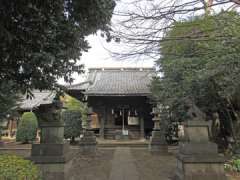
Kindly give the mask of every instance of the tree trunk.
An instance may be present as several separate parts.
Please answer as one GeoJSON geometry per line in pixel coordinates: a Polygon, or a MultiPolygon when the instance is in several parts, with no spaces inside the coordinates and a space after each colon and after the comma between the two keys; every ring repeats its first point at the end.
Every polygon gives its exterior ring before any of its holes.
{"type": "Polygon", "coordinates": [[[74,144],[75,142],[75,137],[71,137],[70,144],[74,144]]]}

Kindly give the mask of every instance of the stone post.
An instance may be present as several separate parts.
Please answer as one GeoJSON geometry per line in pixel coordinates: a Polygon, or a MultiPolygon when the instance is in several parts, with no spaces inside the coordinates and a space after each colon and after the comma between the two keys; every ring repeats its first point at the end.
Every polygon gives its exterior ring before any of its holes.
{"type": "Polygon", "coordinates": [[[152,132],[152,135],[150,139],[149,147],[149,151],[153,153],[162,153],[164,154],[168,152],[168,148],[167,144],[165,140],[164,130],[161,127],[160,109],[159,109],[155,107],[154,106],[152,114],[154,115],[153,120],[154,124],[154,128],[152,132]]]}
{"type": "Polygon", "coordinates": [[[65,180],[66,175],[67,161],[69,160],[68,151],[69,153],[69,148],[68,144],[64,143],[64,125],[60,117],[60,110],[56,106],[56,104],[49,104],[39,108],[38,117],[42,120],[40,123],[41,134],[40,135],[40,144],[33,144],[32,146],[31,155],[30,159],[36,163],[39,167],[41,171],[44,180],[65,180]]]}
{"type": "Polygon", "coordinates": [[[97,143],[95,134],[94,133],[91,129],[91,115],[93,114],[92,109],[93,108],[88,108],[87,119],[86,125],[86,129],[84,130],[83,137],[81,138],[79,143],[81,152],[84,153],[95,153],[96,151],[96,147],[97,143]]]}
{"type": "Polygon", "coordinates": [[[176,179],[179,180],[226,180],[226,177],[224,173],[224,168],[223,164],[224,162],[224,158],[218,155],[218,149],[216,144],[209,141],[209,137],[210,131],[208,122],[201,120],[195,120],[193,121],[189,121],[185,123],[184,132],[184,137],[183,141],[179,144],[179,152],[177,156],[177,164],[176,179]]]}

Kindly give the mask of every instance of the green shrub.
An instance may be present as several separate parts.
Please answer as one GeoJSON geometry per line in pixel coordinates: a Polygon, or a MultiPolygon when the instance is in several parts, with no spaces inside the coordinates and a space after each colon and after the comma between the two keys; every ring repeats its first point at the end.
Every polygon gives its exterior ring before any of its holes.
{"type": "Polygon", "coordinates": [[[240,172],[240,157],[238,156],[233,156],[231,160],[230,160],[226,163],[224,165],[224,169],[227,171],[236,172],[240,172]]]}
{"type": "Polygon", "coordinates": [[[75,137],[81,136],[80,135],[82,128],[82,123],[81,119],[82,115],[81,116],[81,111],[77,110],[67,110],[62,113],[62,118],[65,123],[64,133],[64,137],[67,138],[71,138],[71,143],[74,143],[75,141],[75,137]]]}
{"type": "Polygon", "coordinates": [[[233,162],[233,167],[235,171],[240,172],[240,159],[234,159],[233,162]]]}
{"type": "Polygon", "coordinates": [[[20,120],[20,122],[18,128],[16,137],[16,141],[19,141],[23,143],[28,143],[30,141],[34,141],[36,138],[38,125],[37,118],[33,112],[25,112],[22,116],[20,120]]]}
{"type": "Polygon", "coordinates": [[[0,180],[40,180],[40,172],[38,168],[30,161],[14,155],[0,155],[0,180]]]}

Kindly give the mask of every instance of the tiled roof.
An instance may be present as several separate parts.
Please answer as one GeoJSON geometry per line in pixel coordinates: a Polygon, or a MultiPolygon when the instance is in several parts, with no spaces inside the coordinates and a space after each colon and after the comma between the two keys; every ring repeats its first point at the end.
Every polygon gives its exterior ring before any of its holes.
{"type": "MultiPolygon", "coordinates": [[[[86,81],[87,83],[88,81],[88,86],[85,91],[85,94],[89,96],[131,96],[138,95],[142,96],[149,95],[150,93],[150,88],[149,88],[151,81],[152,78],[155,74],[155,69],[151,68],[90,68],[89,71],[88,77],[86,81]]],[[[78,84],[80,85],[75,85],[75,90],[79,87],[79,90],[83,89],[83,84],[78,84]]]]}
{"type": "Polygon", "coordinates": [[[70,90],[86,90],[89,86],[91,83],[90,81],[85,81],[87,82],[83,82],[73,85],[66,86],[67,89],[70,90]]]}
{"type": "Polygon", "coordinates": [[[46,91],[33,90],[33,97],[28,99],[26,95],[23,96],[22,100],[19,105],[19,108],[22,110],[31,110],[36,108],[40,106],[40,105],[47,104],[51,104],[53,101],[56,95],[56,93],[52,91],[50,91],[44,90],[46,91]]]}

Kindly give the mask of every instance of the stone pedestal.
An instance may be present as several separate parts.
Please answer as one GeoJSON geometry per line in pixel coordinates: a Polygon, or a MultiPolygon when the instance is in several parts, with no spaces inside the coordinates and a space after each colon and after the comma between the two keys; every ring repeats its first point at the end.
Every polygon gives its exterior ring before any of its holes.
{"type": "Polygon", "coordinates": [[[163,154],[168,153],[168,147],[165,141],[164,136],[161,131],[153,131],[152,133],[152,137],[150,139],[149,147],[149,151],[153,153],[159,153],[163,154]]]}
{"type": "Polygon", "coordinates": [[[218,155],[218,149],[216,144],[209,141],[209,137],[210,133],[209,123],[204,121],[189,121],[185,123],[184,134],[184,141],[180,143],[179,148],[179,152],[177,156],[177,163],[176,180],[226,180],[226,177],[224,173],[224,168],[223,164],[224,162],[224,158],[218,155]]]}
{"type": "Polygon", "coordinates": [[[86,153],[93,154],[96,152],[96,146],[97,144],[96,137],[93,131],[86,131],[83,136],[80,140],[79,144],[80,148],[80,150],[82,153],[86,153]]]}
{"type": "Polygon", "coordinates": [[[91,116],[93,113],[92,114],[92,109],[90,108],[88,108],[88,111],[87,116],[88,116],[86,124],[86,129],[84,131],[83,136],[80,140],[79,144],[80,148],[80,151],[83,153],[92,154],[96,153],[96,147],[97,143],[95,134],[94,133],[91,129],[91,116]]]}
{"type": "Polygon", "coordinates": [[[156,108],[153,108],[153,112],[152,113],[154,116],[153,120],[154,122],[154,127],[151,138],[150,137],[149,150],[152,153],[157,153],[164,154],[168,153],[168,148],[167,144],[165,140],[165,137],[164,132],[162,127],[161,129],[160,120],[160,109],[156,108]]]}
{"type": "Polygon", "coordinates": [[[40,144],[33,144],[32,147],[31,154],[31,158],[30,158],[40,169],[44,180],[66,180],[65,175],[67,167],[67,163],[70,158],[69,155],[69,145],[63,142],[64,129],[63,124],[60,122],[46,122],[41,124],[40,123],[41,131],[41,137],[40,144]]]}

